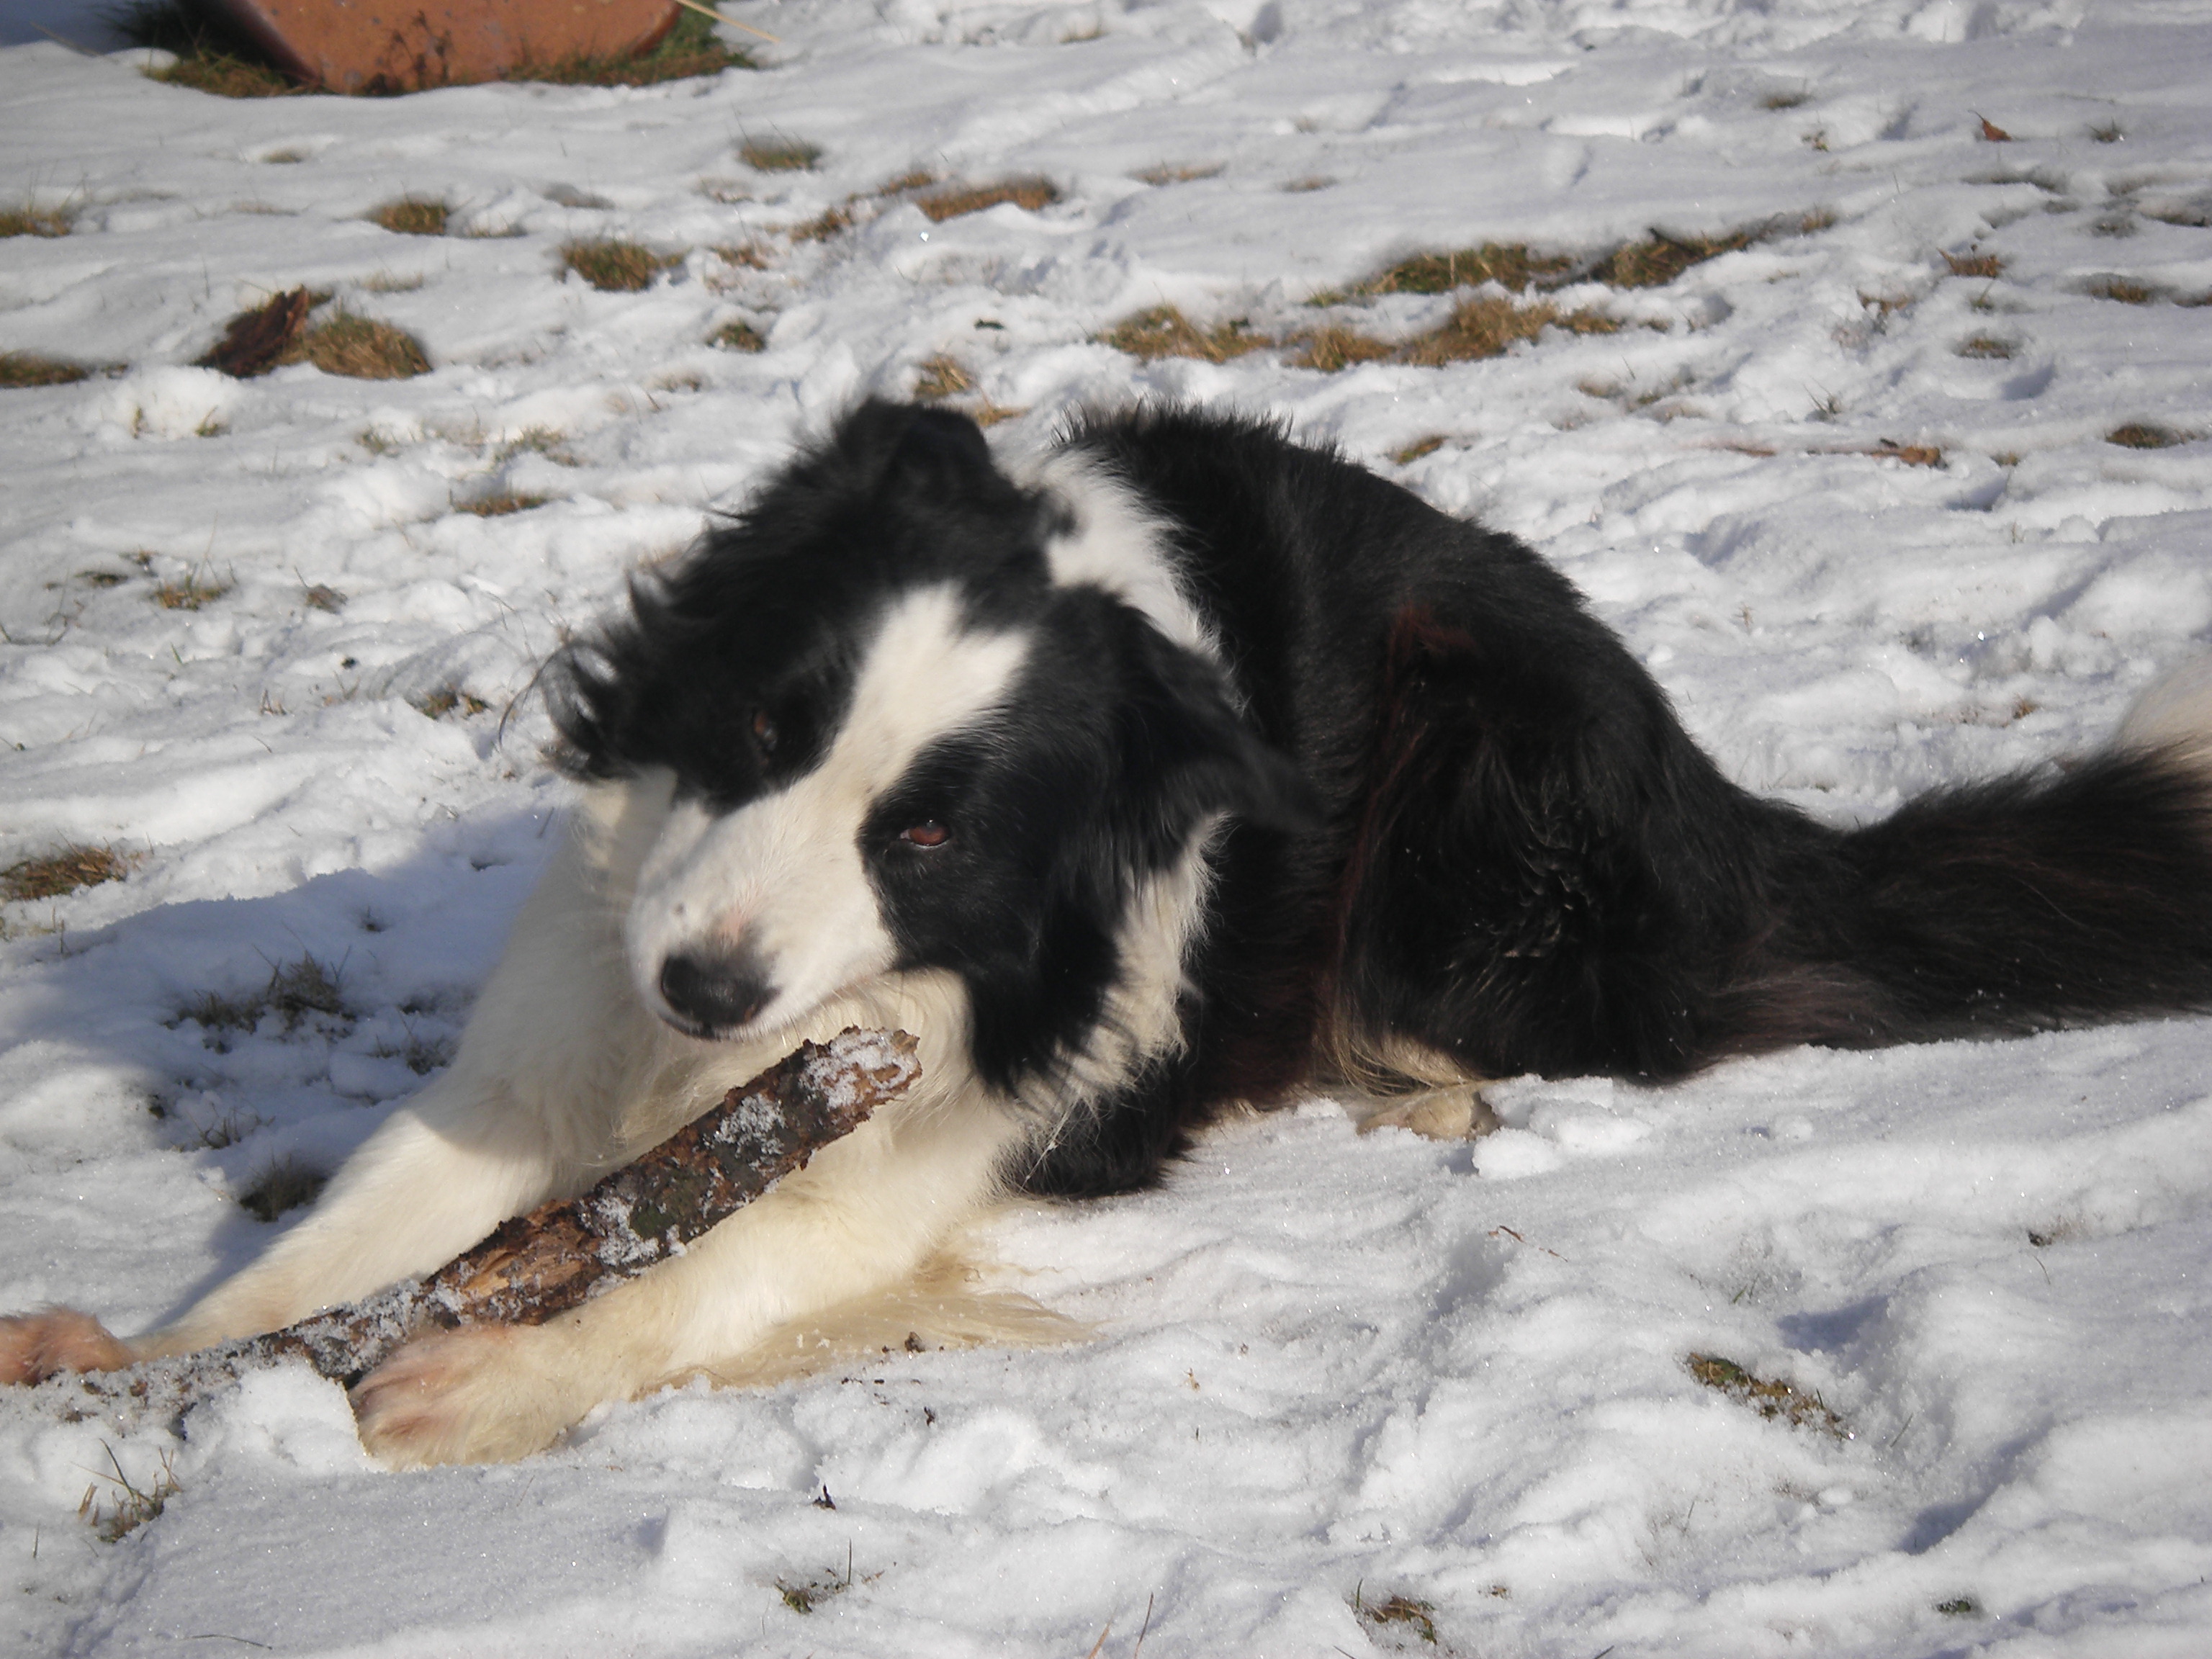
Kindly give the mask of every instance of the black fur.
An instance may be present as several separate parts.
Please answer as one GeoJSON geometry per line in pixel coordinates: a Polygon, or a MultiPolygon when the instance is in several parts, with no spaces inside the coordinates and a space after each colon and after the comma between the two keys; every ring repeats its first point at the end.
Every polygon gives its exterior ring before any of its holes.
{"type": "Polygon", "coordinates": [[[1233,675],[1168,640],[1128,605],[1096,588],[1053,586],[1044,550],[1064,511],[1006,478],[962,416],[868,404],[670,575],[635,584],[633,617],[556,661],[551,703],[575,771],[600,778],[667,764],[690,792],[732,808],[810,761],[842,715],[868,611],[890,590],[951,580],[979,626],[1027,628],[1041,640],[1007,711],[929,752],[875,807],[863,852],[907,963],[952,969],[969,988],[978,1071],[1009,1093],[1052,1085],[1100,1018],[1124,957],[1117,938],[1133,882],[1170,864],[1214,814],[1231,815],[1212,849],[1208,909],[1185,963],[1184,1048],[1083,1104],[1024,1176],[1036,1191],[1091,1194],[1140,1185],[1225,1100],[1272,1100],[1312,1073],[1326,1024],[1427,1044],[1475,1077],[1540,1073],[1678,1078],[1722,1058],[1806,1042],[1856,1047],[2212,1006],[2212,800],[2202,776],[2152,754],[2110,752],[2064,773],[1938,791],[1869,829],[1841,833],[1731,785],[1686,736],[1657,686],[1559,575],[1516,540],[1438,514],[1395,486],[1258,422],[1166,409],[1088,419],[1066,436],[1171,526],[1173,556],[1233,675]],[[947,848],[918,854],[898,831],[923,818],[959,826],[947,848]],[[757,711],[773,717],[772,753],[746,736],[757,711]]]}

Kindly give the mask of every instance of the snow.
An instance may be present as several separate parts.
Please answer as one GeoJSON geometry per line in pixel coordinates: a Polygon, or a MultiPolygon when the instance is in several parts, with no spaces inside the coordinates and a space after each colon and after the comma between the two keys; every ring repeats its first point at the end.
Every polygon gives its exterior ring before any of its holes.
{"type": "MultiPolygon", "coordinates": [[[[2,392],[0,865],[85,840],[135,858],[128,879],[6,909],[0,947],[0,1309],[64,1301],[138,1329],[254,1255],[270,1235],[234,1197],[281,1157],[330,1168],[447,1054],[565,801],[528,689],[538,660],[842,404],[951,355],[1030,446],[1077,400],[1175,396],[1272,411],[1427,495],[1527,538],[1594,598],[1732,775],[1838,822],[1875,817],[1917,790],[2093,748],[2154,679],[2212,644],[2212,3],[2193,0],[1645,0],[1480,6],[1424,0],[983,4],[941,0],[793,0],[741,13],[782,38],[763,71],[636,90],[489,86],[392,100],[217,101],[40,40],[0,51],[0,177],[19,201],[76,210],[73,235],[0,243],[0,348],[127,367],[72,386],[2,392]],[[1450,368],[1294,368],[1286,353],[1140,364],[1095,337],[1152,305],[1283,334],[1324,315],[1399,337],[1433,325],[1450,301],[1405,295],[1321,314],[1304,302],[1406,253],[1517,240],[1575,250],[1771,223],[1776,234],[1651,290],[1569,289],[1632,325],[1450,368]],[[417,334],[436,371],[378,383],[295,367],[246,383],[191,367],[239,308],[303,283],[417,334]],[[1062,199],[936,222],[876,191],[917,167],[971,182],[1042,173],[1062,199]],[[683,259],[644,293],[601,294],[556,270],[562,241],[629,236],[683,259]],[[447,199],[462,235],[399,237],[362,216],[404,192],[447,199]],[[337,979],[341,1012],[264,1007],[273,976],[311,957],[337,979]],[[753,172],[737,146],[785,136],[823,147],[813,172],[753,172]],[[849,233],[794,244],[785,233],[858,195],[849,233]],[[504,518],[453,510],[497,489],[548,499],[504,518]],[[2158,450],[2105,441],[2129,422],[2183,434],[2158,450]],[[740,319],[768,337],[757,356],[705,343],[740,319]],[[1953,276],[1942,254],[1999,256],[1996,277],[1953,276]],[[185,581],[227,590],[190,610],[153,599],[185,581]]],[[[1009,1210],[976,1238],[993,1279],[1088,1326],[1064,1347],[905,1352],[759,1390],[689,1389],[601,1410],[559,1447],[517,1466],[387,1475],[365,1464],[335,1387],[288,1371],[252,1377],[168,1430],[73,1423],[0,1396],[0,1650],[115,1656],[245,1644],[290,1654],[1087,1654],[1270,1655],[1430,1650],[1413,1626],[1362,1617],[1397,1595],[1430,1604],[1439,1652],[2196,1656],[2212,1642],[2212,1021],[2179,1018],[1996,1044],[1773,1055],[1669,1089],[1518,1079],[1492,1092],[1504,1127],[1471,1146],[1355,1132],[1331,1102],[1225,1126],[1160,1191],[1110,1203],[1009,1210]],[[1820,1396],[1848,1437],[1766,1419],[1691,1375],[1699,1352],[1820,1396]],[[76,1511],[133,1486],[176,1485],[160,1516],[107,1544],[76,1511]]],[[[81,40],[90,13],[42,0],[38,21],[81,40]]]]}

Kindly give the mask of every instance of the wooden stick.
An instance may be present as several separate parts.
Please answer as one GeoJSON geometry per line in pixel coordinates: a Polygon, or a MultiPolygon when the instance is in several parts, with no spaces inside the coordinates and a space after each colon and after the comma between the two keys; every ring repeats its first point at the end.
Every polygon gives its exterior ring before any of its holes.
{"type": "Polygon", "coordinates": [[[304,1359],[320,1375],[351,1385],[410,1336],[427,1329],[486,1322],[538,1324],[672,1255],[806,1163],[815,1151],[847,1133],[910,1086],[921,1071],[911,1035],[848,1030],[825,1045],[806,1044],[776,1066],[730,1091],[720,1104],[577,1199],[553,1201],[503,1224],[476,1247],[427,1278],[410,1279],[349,1306],[321,1312],[276,1332],[113,1371],[56,1376],[38,1385],[68,1419],[88,1414],[177,1417],[228,1382],[287,1359],[304,1359]]]}

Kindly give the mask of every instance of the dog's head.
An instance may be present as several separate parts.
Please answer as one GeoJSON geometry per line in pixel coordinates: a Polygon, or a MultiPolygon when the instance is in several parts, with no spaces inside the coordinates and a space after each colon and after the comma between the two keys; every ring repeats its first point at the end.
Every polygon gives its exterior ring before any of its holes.
{"type": "Polygon", "coordinates": [[[1290,763],[1262,743],[1233,708],[1218,668],[1097,582],[1055,579],[1051,549],[1076,528],[1063,501],[1002,474],[973,422],[945,411],[867,403],[785,469],[747,509],[669,569],[633,581],[629,617],[563,650],[552,665],[550,702],[574,773],[597,779],[672,775],[674,803],[641,869],[626,928],[630,968],[641,998],[673,1026],[701,1039],[745,1037],[797,1024],[829,999],[903,972],[951,971],[967,990],[972,1053],[987,1078],[1007,1087],[1081,1043],[1121,975],[1125,915],[1141,883],[1179,864],[1221,814],[1279,830],[1305,823],[1311,793],[1290,763]]]}

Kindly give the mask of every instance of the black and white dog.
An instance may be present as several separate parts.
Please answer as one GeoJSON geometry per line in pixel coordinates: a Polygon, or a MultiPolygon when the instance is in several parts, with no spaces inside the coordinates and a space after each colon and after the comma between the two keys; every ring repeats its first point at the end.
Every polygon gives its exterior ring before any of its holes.
{"type": "Polygon", "coordinates": [[[1085,420],[1018,477],[960,415],[868,403],[673,568],[635,580],[629,612],[550,665],[550,707],[584,799],[446,1074],[366,1142],[309,1217],[168,1328],[128,1344],[60,1310],[3,1322],[0,1377],[119,1363],[269,1328],[445,1261],[514,1212],[589,1184],[799,1043],[857,1024],[916,1032],[926,1071],[918,1090],[673,1261],[543,1327],[463,1330],[410,1344],[356,1391],[366,1442],[392,1464],[514,1456],[544,1445],[595,1405],[740,1358],[830,1310],[896,1285],[994,1195],[1113,1194],[1151,1182],[1193,1131],[1233,1103],[1270,1103],[1315,1079],[1397,1100],[1400,1121],[1468,1133],[1479,1080],[1530,1072],[1662,1079],[1782,1044],[1873,1045],[2212,1006],[2212,676],[2202,663],[2153,692],[2109,750],[2065,770],[1941,791],[1869,828],[1842,833],[1733,787],[1683,733],[1659,688],[1533,553],[1259,422],[1163,408],[1085,420]]]}

